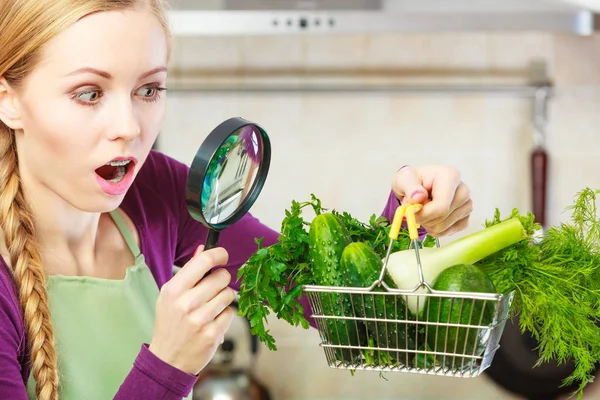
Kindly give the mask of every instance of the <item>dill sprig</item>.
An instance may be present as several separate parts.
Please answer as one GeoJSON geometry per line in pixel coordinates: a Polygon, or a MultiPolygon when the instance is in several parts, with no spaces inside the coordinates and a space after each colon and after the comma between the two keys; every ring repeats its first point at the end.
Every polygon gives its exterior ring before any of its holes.
{"type": "MultiPolygon", "coordinates": [[[[500,293],[515,292],[511,313],[519,315],[521,332],[529,331],[538,342],[539,359],[537,365],[552,359],[562,363],[572,360],[576,369],[563,381],[563,385],[571,385],[578,382],[577,399],[582,397],[585,386],[592,381],[595,363],[600,360],[600,278],[600,220],[597,213],[596,198],[600,191],[587,188],[577,194],[574,204],[566,209],[572,211],[571,220],[548,229],[539,242],[523,241],[507,248],[477,263],[483,269],[488,273],[500,293]]],[[[509,218],[518,216],[530,236],[539,228],[532,214],[522,215],[515,208],[509,218]]],[[[494,219],[486,222],[486,227],[502,222],[497,209],[494,219]]]]}

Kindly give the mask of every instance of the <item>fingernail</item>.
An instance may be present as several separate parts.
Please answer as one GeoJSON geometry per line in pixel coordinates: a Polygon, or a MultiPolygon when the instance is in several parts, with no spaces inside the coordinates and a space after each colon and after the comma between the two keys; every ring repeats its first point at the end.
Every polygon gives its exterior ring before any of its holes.
{"type": "Polygon", "coordinates": [[[411,198],[412,198],[420,194],[424,194],[425,192],[422,190],[416,190],[411,194],[411,198]]]}
{"type": "Polygon", "coordinates": [[[199,246],[198,246],[193,255],[193,257],[195,257],[199,251],[200,252],[203,248],[205,246],[201,245],[199,246]]]}

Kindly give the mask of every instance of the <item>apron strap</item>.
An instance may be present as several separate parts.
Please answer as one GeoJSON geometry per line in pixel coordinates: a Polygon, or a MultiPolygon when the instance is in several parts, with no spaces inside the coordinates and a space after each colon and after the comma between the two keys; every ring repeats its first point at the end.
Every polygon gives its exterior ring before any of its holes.
{"type": "Polygon", "coordinates": [[[117,209],[109,212],[110,215],[117,226],[119,230],[126,242],[130,250],[136,258],[142,253],[133,235],[128,226],[123,218],[118,212],[117,209]]]}

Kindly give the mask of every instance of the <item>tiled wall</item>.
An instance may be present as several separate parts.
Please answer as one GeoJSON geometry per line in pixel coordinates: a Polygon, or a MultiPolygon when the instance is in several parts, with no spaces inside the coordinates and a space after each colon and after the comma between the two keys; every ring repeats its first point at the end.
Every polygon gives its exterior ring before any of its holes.
{"type": "MultiPolygon", "coordinates": [[[[159,144],[160,149],[188,164],[205,135],[226,117],[242,116],[262,124],[270,134],[273,150],[271,169],[265,188],[251,212],[276,229],[292,199],[305,200],[314,192],[326,206],[346,210],[362,219],[382,210],[395,169],[405,164],[447,163],[459,168],[472,191],[475,208],[468,232],[479,229],[497,206],[504,213],[516,206],[525,211],[530,205],[529,156],[533,143],[530,100],[498,95],[414,95],[387,93],[332,93],[238,94],[170,93],[168,115],[159,144]]],[[[550,160],[548,218],[552,225],[569,217],[561,212],[584,186],[600,188],[600,35],[584,38],[532,33],[528,34],[394,35],[362,36],[210,38],[177,38],[172,67],[187,72],[204,68],[324,68],[328,67],[397,68],[403,70],[459,69],[487,72],[493,79],[495,72],[525,70],[535,58],[546,62],[557,92],[550,103],[547,143],[550,160]]],[[[326,367],[316,331],[295,330],[273,319],[270,326],[279,346],[278,352],[261,351],[257,367],[258,374],[272,390],[275,399],[514,399],[482,377],[467,380],[395,374],[382,381],[375,373],[351,374],[326,367]]],[[[475,73],[471,77],[447,78],[442,82],[479,83],[488,80],[475,73]]]]}

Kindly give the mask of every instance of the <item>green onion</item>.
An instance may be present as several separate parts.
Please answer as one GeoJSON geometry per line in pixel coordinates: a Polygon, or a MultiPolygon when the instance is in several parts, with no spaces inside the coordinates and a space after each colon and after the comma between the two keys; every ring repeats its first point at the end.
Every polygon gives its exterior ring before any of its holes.
{"type": "MultiPolygon", "coordinates": [[[[439,274],[449,267],[460,264],[473,264],[482,259],[522,240],[529,238],[518,218],[513,218],[464,237],[460,239],[438,248],[421,248],[419,252],[424,281],[431,285],[439,274]]],[[[400,251],[390,254],[387,269],[398,289],[408,290],[415,289],[420,285],[417,260],[414,249],[400,251]]],[[[417,296],[409,296],[407,302],[410,309],[414,314],[420,314],[426,302],[417,302],[417,296]]],[[[426,288],[420,288],[414,293],[425,292],[426,288]]]]}

